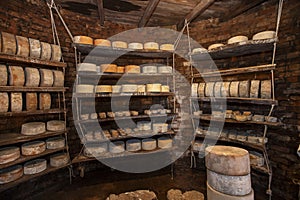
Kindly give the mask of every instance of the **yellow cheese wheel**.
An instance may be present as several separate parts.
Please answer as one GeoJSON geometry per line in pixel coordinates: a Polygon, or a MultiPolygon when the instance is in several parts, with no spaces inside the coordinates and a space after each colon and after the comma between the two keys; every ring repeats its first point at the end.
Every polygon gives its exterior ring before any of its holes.
{"type": "Polygon", "coordinates": [[[47,110],[51,108],[51,94],[49,93],[40,93],[39,96],[39,109],[42,110],[47,110]]]}
{"type": "Polygon", "coordinates": [[[170,51],[174,51],[174,45],[172,44],[163,44],[161,45],[160,46],[160,50],[170,51]]]}
{"type": "Polygon", "coordinates": [[[41,44],[39,40],[35,39],[29,38],[30,52],[30,57],[33,58],[40,59],[41,55],[41,44]]]}
{"type": "Polygon", "coordinates": [[[83,44],[93,45],[94,41],[93,43],[93,38],[86,36],[75,36],[73,37],[74,43],[83,44]]]}
{"type": "Polygon", "coordinates": [[[3,32],[1,33],[2,41],[2,52],[6,54],[8,54],[15,55],[17,51],[17,47],[16,42],[15,35],[9,33],[3,32]]]}
{"type": "Polygon", "coordinates": [[[111,42],[109,40],[103,39],[95,39],[94,41],[94,45],[99,46],[111,47],[111,42]]]}
{"type": "Polygon", "coordinates": [[[29,57],[30,49],[29,45],[29,41],[27,37],[17,36],[16,37],[17,49],[17,53],[15,53],[19,56],[25,57],[29,57]]]}
{"type": "Polygon", "coordinates": [[[138,93],[145,93],[146,91],[146,86],[144,85],[138,85],[137,90],[138,93]]]}
{"type": "Polygon", "coordinates": [[[38,87],[40,83],[40,73],[38,69],[36,68],[26,67],[25,70],[26,81],[25,86],[34,87],[38,87]]]}
{"type": "Polygon", "coordinates": [[[128,46],[126,42],[120,41],[113,41],[112,43],[112,47],[115,48],[128,48],[128,46]]]}
{"type": "Polygon", "coordinates": [[[51,45],[51,61],[60,62],[62,57],[62,52],[60,46],[52,44],[51,45]]]}
{"type": "Polygon", "coordinates": [[[7,85],[8,77],[8,73],[6,65],[0,65],[0,86],[5,86],[7,85]]]}
{"type": "Polygon", "coordinates": [[[112,88],[112,93],[121,93],[122,87],[121,85],[113,85],[112,88]]]}
{"type": "Polygon", "coordinates": [[[9,85],[12,86],[24,86],[25,80],[25,76],[23,68],[19,66],[9,66],[9,85]]]}
{"type": "Polygon", "coordinates": [[[149,50],[158,50],[159,48],[159,44],[155,42],[148,42],[144,43],[144,49],[149,50]]]}
{"type": "Polygon", "coordinates": [[[0,170],[0,184],[4,184],[7,183],[12,182],[22,177],[23,175],[23,167],[20,165],[14,165],[14,166],[6,168],[0,170]]]}
{"type": "Polygon", "coordinates": [[[170,87],[167,85],[162,85],[161,88],[161,92],[170,92],[170,87]]]}
{"type": "Polygon", "coordinates": [[[9,104],[9,98],[8,93],[4,92],[0,92],[0,113],[8,112],[9,104]]]}
{"type": "Polygon", "coordinates": [[[140,66],[136,65],[129,65],[125,66],[125,73],[140,73],[141,71],[140,70],[140,66]]]}
{"type": "Polygon", "coordinates": [[[54,70],[53,70],[53,82],[54,80],[53,85],[53,87],[63,87],[64,85],[64,73],[62,71],[54,70]]]}
{"type": "Polygon", "coordinates": [[[111,93],[112,91],[112,86],[110,85],[97,85],[96,88],[96,93],[111,93]]]}
{"type": "Polygon", "coordinates": [[[125,73],[125,67],[121,66],[118,66],[117,69],[117,73],[125,73]]]}
{"type": "Polygon", "coordinates": [[[146,91],[149,92],[161,92],[161,84],[146,84],[146,91]]]}
{"type": "Polygon", "coordinates": [[[105,73],[116,73],[117,71],[117,65],[113,64],[101,64],[100,67],[100,72],[105,73]]]}
{"type": "Polygon", "coordinates": [[[26,110],[29,111],[33,111],[37,110],[38,104],[38,102],[37,93],[33,93],[29,92],[30,93],[26,93],[26,110]]]}
{"type": "Polygon", "coordinates": [[[11,93],[11,97],[10,101],[11,111],[14,112],[20,112],[22,111],[23,103],[22,93],[11,93]]]}
{"type": "Polygon", "coordinates": [[[50,44],[45,42],[41,42],[41,60],[50,60],[51,58],[52,53],[51,46],[50,44]]]}

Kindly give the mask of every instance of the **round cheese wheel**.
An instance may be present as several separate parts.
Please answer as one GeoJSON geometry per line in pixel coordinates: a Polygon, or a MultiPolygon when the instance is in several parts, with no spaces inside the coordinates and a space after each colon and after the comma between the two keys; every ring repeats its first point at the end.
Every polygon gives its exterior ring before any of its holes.
{"type": "Polygon", "coordinates": [[[37,93],[26,93],[26,110],[29,111],[33,111],[37,110],[38,106],[38,100],[37,93]]]}
{"type": "Polygon", "coordinates": [[[159,66],[158,69],[158,73],[164,74],[168,74],[172,73],[173,70],[171,66],[159,66]]]}
{"type": "Polygon", "coordinates": [[[230,90],[229,88],[230,97],[238,97],[239,95],[239,81],[234,81],[230,83],[230,90]]]}
{"type": "Polygon", "coordinates": [[[25,57],[29,57],[30,49],[29,45],[29,41],[27,37],[17,36],[16,37],[17,50],[16,54],[19,56],[25,57]]]}
{"type": "Polygon", "coordinates": [[[199,83],[198,90],[198,96],[200,97],[204,97],[205,95],[205,93],[206,83],[199,83]]]}
{"type": "Polygon", "coordinates": [[[125,73],[140,73],[141,71],[140,70],[140,66],[136,65],[129,65],[125,66],[125,73]]]}
{"type": "Polygon", "coordinates": [[[25,80],[25,76],[23,68],[20,66],[9,66],[9,85],[12,86],[24,86],[25,80]]]}
{"type": "Polygon", "coordinates": [[[221,91],[223,84],[223,82],[216,82],[214,88],[214,96],[217,97],[221,97],[221,91]]]}
{"type": "Polygon", "coordinates": [[[146,91],[149,92],[161,92],[161,84],[146,84],[146,91]]]}
{"type": "Polygon", "coordinates": [[[205,200],[205,199],[204,195],[200,192],[193,190],[192,191],[188,191],[186,192],[182,195],[183,199],[184,200],[205,200]]]}
{"type": "Polygon", "coordinates": [[[84,71],[93,72],[97,72],[97,68],[96,64],[90,63],[79,63],[78,66],[78,71],[84,71]]]}
{"type": "Polygon", "coordinates": [[[9,98],[8,93],[4,92],[0,92],[0,113],[8,112],[9,104],[9,98]]]}
{"type": "Polygon", "coordinates": [[[0,86],[6,86],[7,84],[8,78],[8,74],[7,67],[4,65],[0,65],[0,86]]]}
{"type": "Polygon", "coordinates": [[[66,153],[60,153],[58,154],[57,154],[50,156],[50,166],[55,167],[59,167],[64,166],[68,164],[70,160],[69,155],[66,153]]]}
{"type": "Polygon", "coordinates": [[[258,98],[259,94],[260,84],[260,80],[253,80],[251,81],[250,92],[250,98],[258,98]]]}
{"type": "Polygon", "coordinates": [[[76,88],[76,92],[79,93],[94,93],[94,87],[95,89],[94,85],[87,85],[83,84],[81,85],[77,85],[76,88]]]}
{"type": "Polygon", "coordinates": [[[134,42],[135,43],[130,43],[128,44],[128,48],[132,49],[136,49],[140,50],[143,49],[143,44],[142,43],[138,43],[134,42]]]}
{"type": "Polygon", "coordinates": [[[170,89],[168,85],[162,85],[161,88],[161,92],[170,92],[170,89]]]}
{"type": "Polygon", "coordinates": [[[144,85],[138,85],[137,90],[138,93],[145,93],[146,91],[146,86],[144,85]]]}
{"type": "Polygon", "coordinates": [[[138,116],[139,114],[139,112],[137,111],[130,111],[130,114],[133,116],[138,116]]]}
{"type": "Polygon", "coordinates": [[[49,93],[40,93],[39,96],[39,109],[42,110],[47,110],[51,108],[51,94],[49,93]]]}
{"type": "Polygon", "coordinates": [[[248,41],[248,37],[246,36],[235,36],[231,38],[230,38],[227,43],[230,44],[232,44],[242,42],[248,41]]]}
{"type": "Polygon", "coordinates": [[[160,50],[172,51],[176,50],[174,48],[174,45],[172,44],[164,44],[160,45],[160,50]]]}
{"type": "Polygon", "coordinates": [[[206,151],[206,156],[205,160],[207,169],[222,174],[234,176],[246,175],[250,173],[250,164],[249,155],[248,151],[241,148],[233,147],[229,146],[225,146],[217,145],[219,146],[215,146],[207,147],[205,151],[206,151]]]}
{"type": "Polygon", "coordinates": [[[62,57],[62,52],[60,46],[53,44],[51,44],[51,61],[58,62],[60,62],[62,57]]]}
{"type": "Polygon", "coordinates": [[[125,73],[125,67],[121,66],[118,66],[117,69],[117,73],[125,73]]]}
{"type": "Polygon", "coordinates": [[[144,74],[145,73],[151,73],[149,74],[153,73],[156,74],[157,72],[157,66],[144,66],[142,70],[144,74]]]}
{"type": "Polygon", "coordinates": [[[153,150],[157,148],[157,141],[155,139],[147,138],[148,139],[143,139],[142,142],[142,149],[147,151],[149,150],[153,150]]]}
{"type": "Polygon", "coordinates": [[[22,155],[27,156],[37,155],[43,153],[46,149],[46,143],[43,141],[34,141],[32,142],[26,143],[21,146],[21,149],[22,155]]]}
{"type": "Polygon", "coordinates": [[[275,38],[276,34],[276,32],[274,31],[262,31],[264,32],[260,32],[254,35],[252,39],[255,40],[271,39],[275,38]]]}
{"type": "Polygon", "coordinates": [[[99,46],[111,47],[111,42],[109,40],[103,39],[95,39],[94,41],[94,45],[99,46]]]}
{"type": "Polygon", "coordinates": [[[131,152],[135,152],[141,150],[142,146],[141,148],[141,141],[138,139],[133,139],[126,141],[126,150],[131,152]]]}
{"type": "Polygon", "coordinates": [[[207,53],[207,49],[206,49],[202,47],[203,48],[196,48],[192,50],[192,53],[207,53]]]}
{"type": "Polygon", "coordinates": [[[261,90],[260,88],[261,94],[261,98],[266,99],[271,99],[272,97],[272,85],[271,80],[264,80],[262,81],[261,82],[261,90]]]}
{"type": "Polygon", "coordinates": [[[254,200],[254,193],[252,189],[249,194],[242,196],[235,196],[224,194],[220,192],[219,192],[214,189],[208,184],[207,185],[207,200],[254,200]]]}
{"type": "Polygon", "coordinates": [[[46,69],[40,69],[40,87],[52,87],[53,85],[54,80],[53,79],[53,74],[52,70],[46,69]]]}
{"type": "Polygon", "coordinates": [[[172,147],[173,141],[171,138],[165,137],[161,137],[159,138],[158,139],[158,147],[163,149],[170,148],[172,147]]]}
{"type": "Polygon", "coordinates": [[[91,113],[90,115],[90,119],[97,119],[98,115],[97,113],[91,113]]]}
{"type": "Polygon", "coordinates": [[[250,81],[246,80],[248,81],[241,81],[239,84],[239,97],[248,98],[249,98],[250,93],[249,89],[250,91],[250,81]]]}
{"type": "Polygon", "coordinates": [[[14,165],[14,166],[6,168],[0,170],[0,184],[4,184],[15,181],[23,176],[23,167],[20,165],[14,165]]]}
{"type": "Polygon", "coordinates": [[[151,130],[151,122],[147,122],[142,121],[138,122],[137,123],[137,129],[141,131],[146,131],[151,130]]]}
{"type": "Polygon", "coordinates": [[[215,43],[217,44],[213,44],[208,47],[208,49],[209,51],[214,50],[221,47],[225,46],[226,45],[219,43],[215,43]]]}
{"type": "Polygon", "coordinates": [[[37,160],[33,160],[25,163],[24,166],[24,174],[27,175],[31,175],[39,173],[47,169],[47,160],[43,159],[35,159],[37,160]]]}
{"type": "Polygon", "coordinates": [[[152,128],[154,133],[162,133],[167,132],[168,128],[168,124],[164,123],[153,123],[152,128]]]}
{"type": "Polygon", "coordinates": [[[26,79],[25,86],[32,87],[38,87],[40,83],[40,73],[38,69],[37,68],[33,68],[27,67],[25,69],[25,73],[26,79]]]}
{"type": "Polygon", "coordinates": [[[46,140],[46,145],[47,149],[57,149],[64,148],[65,146],[65,138],[63,137],[52,137],[54,138],[50,138],[46,140]]]}
{"type": "Polygon", "coordinates": [[[112,47],[115,48],[128,48],[128,46],[126,42],[120,41],[113,41],[112,43],[112,47]]]}
{"type": "Polygon", "coordinates": [[[9,147],[1,148],[0,151],[0,164],[4,164],[12,162],[16,160],[20,157],[20,148],[18,147],[16,147],[12,146],[14,147],[9,147]]]}
{"type": "Polygon", "coordinates": [[[115,85],[111,86],[112,88],[112,93],[121,93],[122,87],[121,85],[115,85]]]}
{"type": "Polygon", "coordinates": [[[23,103],[22,93],[11,93],[10,105],[11,107],[11,112],[20,112],[22,111],[23,103]]]}
{"type": "Polygon", "coordinates": [[[64,73],[62,71],[54,70],[53,71],[53,87],[63,87],[64,85],[64,73]]]}
{"type": "Polygon", "coordinates": [[[15,35],[9,33],[3,32],[1,33],[2,39],[2,52],[6,54],[8,54],[15,55],[17,51],[17,47],[15,35]]]}
{"type": "Polygon", "coordinates": [[[50,131],[64,131],[66,127],[66,125],[64,121],[58,120],[50,120],[52,121],[48,121],[47,124],[47,130],[50,131]]]}
{"type": "Polygon", "coordinates": [[[231,82],[222,82],[221,95],[223,97],[229,97],[230,95],[230,86],[231,82]]]}
{"type": "Polygon", "coordinates": [[[93,38],[86,36],[74,36],[73,39],[74,43],[83,44],[93,45],[93,38]]]}
{"type": "Polygon", "coordinates": [[[86,147],[84,148],[84,152],[83,152],[85,156],[90,157],[98,157],[103,155],[103,153],[106,153],[108,149],[108,147],[107,143],[100,143],[99,145],[98,143],[96,147],[86,147]]]}
{"type": "Polygon", "coordinates": [[[41,55],[41,45],[39,40],[35,39],[29,38],[30,52],[30,57],[33,58],[40,59],[41,55]]]}
{"type": "Polygon", "coordinates": [[[191,92],[191,96],[193,97],[197,97],[198,95],[198,85],[200,84],[196,83],[192,83],[191,92]]]}
{"type": "Polygon", "coordinates": [[[137,89],[138,85],[132,84],[123,84],[122,87],[122,92],[127,93],[133,93],[137,92],[137,89]]]}
{"type": "Polygon", "coordinates": [[[96,88],[96,93],[111,93],[112,91],[112,86],[110,85],[97,85],[96,88]]]}
{"type": "Polygon", "coordinates": [[[120,153],[125,151],[125,143],[122,141],[117,141],[115,142],[110,142],[109,145],[109,151],[112,153],[120,153]]]}
{"type": "Polygon", "coordinates": [[[263,122],[265,120],[265,116],[263,115],[254,115],[252,118],[253,121],[259,122],[263,122]]]}
{"type": "Polygon", "coordinates": [[[208,82],[207,84],[206,82],[205,91],[205,96],[209,97],[213,97],[214,95],[214,88],[215,82],[208,82]]]}
{"type": "Polygon", "coordinates": [[[41,60],[50,60],[52,55],[52,51],[51,46],[50,44],[45,42],[41,42],[41,60]]]}
{"type": "Polygon", "coordinates": [[[149,50],[158,50],[159,48],[159,44],[155,42],[148,42],[144,43],[144,49],[149,50]]]}
{"type": "Polygon", "coordinates": [[[101,64],[100,67],[100,72],[105,73],[116,73],[117,71],[117,65],[113,64],[101,64]]]}

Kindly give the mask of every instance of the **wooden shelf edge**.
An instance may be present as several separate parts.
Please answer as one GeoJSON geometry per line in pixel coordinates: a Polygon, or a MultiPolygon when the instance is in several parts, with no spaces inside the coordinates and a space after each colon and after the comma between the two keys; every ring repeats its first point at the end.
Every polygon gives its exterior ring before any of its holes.
{"type": "Polygon", "coordinates": [[[0,113],[0,117],[6,117],[15,116],[19,116],[36,115],[53,114],[58,114],[62,113],[67,112],[67,110],[59,109],[51,109],[47,110],[43,110],[29,111],[14,112],[0,113]]]}
{"type": "Polygon", "coordinates": [[[0,91],[3,92],[64,92],[69,89],[66,87],[34,87],[18,86],[0,86],[0,91]]]}
{"type": "Polygon", "coordinates": [[[196,100],[206,102],[211,102],[209,101],[215,102],[220,101],[224,102],[222,101],[237,103],[248,103],[253,104],[270,105],[278,105],[278,101],[276,100],[270,99],[252,98],[247,98],[229,97],[191,97],[192,100],[196,100]]]}
{"type": "Polygon", "coordinates": [[[103,98],[120,97],[141,97],[146,96],[144,97],[151,96],[155,97],[166,96],[174,96],[175,94],[171,92],[167,92],[163,93],[131,93],[121,94],[123,93],[115,94],[108,94],[90,93],[73,93],[73,98],[99,98],[103,97],[103,98]]]}
{"type": "Polygon", "coordinates": [[[171,73],[165,73],[161,74],[157,73],[150,74],[142,73],[135,74],[127,73],[101,73],[93,72],[79,71],[78,70],[77,75],[81,77],[87,76],[88,77],[92,76],[101,77],[118,78],[122,77],[123,78],[130,77],[128,78],[137,77],[150,77],[148,78],[155,77],[162,77],[171,76],[175,76],[175,74],[171,73]]]}

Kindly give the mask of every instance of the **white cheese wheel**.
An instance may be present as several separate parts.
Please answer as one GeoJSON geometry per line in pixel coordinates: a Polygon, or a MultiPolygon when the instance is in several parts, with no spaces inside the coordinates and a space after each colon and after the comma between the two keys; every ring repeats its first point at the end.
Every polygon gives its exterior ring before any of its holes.
{"type": "Polygon", "coordinates": [[[126,141],[126,150],[131,152],[135,152],[141,150],[142,146],[141,148],[141,141],[138,139],[133,139],[126,141]]]}
{"type": "Polygon", "coordinates": [[[174,45],[172,44],[163,44],[161,45],[160,46],[160,50],[170,51],[174,51],[174,45]]]}
{"type": "Polygon", "coordinates": [[[69,155],[66,153],[61,153],[57,154],[50,156],[50,166],[55,167],[59,167],[67,165],[70,161],[69,155]]]}
{"type": "Polygon", "coordinates": [[[232,81],[230,84],[230,90],[229,88],[230,97],[238,97],[239,95],[239,83],[241,82],[237,81],[232,81]]]}
{"type": "Polygon", "coordinates": [[[274,31],[262,31],[264,32],[260,32],[254,35],[252,39],[255,40],[271,39],[275,38],[276,34],[276,32],[274,31]]]}
{"type": "Polygon", "coordinates": [[[109,40],[103,39],[95,39],[94,41],[94,45],[99,46],[111,47],[111,42],[109,40]]]}
{"type": "Polygon", "coordinates": [[[150,150],[155,150],[157,147],[157,141],[155,139],[147,138],[148,139],[143,139],[142,142],[142,149],[147,151],[150,150]]]}
{"type": "Polygon", "coordinates": [[[263,115],[254,115],[252,118],[253,121],[259,122],[263,122],[265,120],[265,116],[263,115]]]}
{"type": "Polygon", "coordinates": [[[64,85],[64,73],[62,71],[54,70],[53,71],[53,87],[63,87],[64,85]]]}
{"type": "Polygon", "coordinates": [[[125,67],[121,66],[118,66],[117,69],[117,73],[125,73],[125,67]]]}
{"type": "Polygon", "coordinates": [[[132,42],[134,43],[129,43],[128,46],[128,48],[132,49],[136,49],[139,50],[143,49],[143,44],[142,43],[132,42]]]}
{"type": "Polygon", "coordinates": [[[250,94],[250,98],[258,98],[259,94],[260,86],[260,80],[253,80],[251,81],[250,94]]]}
{"type": "Polygon", "coordinates": [[[266,99],[271,99],[272,97],[272,85],[271,80],[264,80],[262,81],[261,82],[261,90],[260,88],[261,94],[261,98],[266,99]]]}
{"type": "Polygon", "coordinates": [[[117,71],[117,65],[113,64],[101,64],[100,67],[100,72],[105,73],[116,73],[117,71]]]}
{"type": "Polygon", "coordinates": [[[11,93],[10,98],[11,98],[10,101],[11,111],[14,112],[20,112],[22,111],[23,103],[22,93],[11,93]]]}
{"type": "Polygon", "coordinates": [[[8,112],[9,104],[9,98],[8,93],[4,92],[0,92],[0,113],[8,112]]]}
{"type": "Polygon", "coordinates": [[[133,93],[137,92],[137,89],[138,85],[132,84],[123,84],[122,87],[122,92],[127,93],[133,93]]]}
{"type": "Polygon", "coordinates": [[[21,134],[26,135],[37,135],[45,132],[46,131],[46,127],[44,122],[29,122],[31,123],[22,124],[21,133],[21,134]]]}
{"type": "Polygon", "coordinates": [[[137,129],[141,131],[146,131],[151,130],[151,122],[139,121],[141,122],[137,122],[137,129]]]}
{"type": "Polygon", "coordinates": [[[156,74],[157,72],[157,66],[144,66],[142,70],[144,72],[142,73],[156,74]]]}
{"type": "Polygon", "coordinates": [[[8,54],[15,55],[17,51],[17,48],[15,35],[9,33],[3,32],[1,33],[2,41],[2,52],[6,54],[8,54]]]}
{"type": "Polygon", "coordinates": [[[161,88],[161,92],[170,92],[170,87],[167,85],[162,85],[161,88]]]}
{"type": "Polygon", "coordinates": [[[33,111],[37,110],[38,106],[38,98],[37,93],[26,93],[26,110],[29,111],[33,111]]]}
{"type": "Polygon", "coordinates": [[[111,86],[112,88],[112,93],[121,93],[122,87],[121,85],[115,85],[111,86]]]}
{"type": "Polygon", "coordinates": [[[41,45],[39,40],[35,39],[29,38],[30,52],[30,57],[33,58],[40,59],[41,55],[41,45]]]}
{"type": "Polygon", "coordinates": [[[46,149],[46,143],[43,141],[32,141],[34,142],[29,142],[22,145],[21,148],[22,155],[27,156],[37,155],[43,153],[46,149]]]}
{"type": "Polygon", "coordinates": [[[161,137],[157,139],[158,143],[158,147],[163,149],[172,148],[173,140],[171,138],[165,137],[161,137]]]}
{"type": "Polygon", "coordinates": [[[135,65],[128,65],[126,66],[125,67],[125,73],[132,73],[137,74],[141,72],[140,67],[141,66],[135,65]]]}
{"type": "Polygon", "coordinates": [[[7,84],[8,78],[8,74],[7,67],[4,65],[0,65],[0,86],[6,86],[7,84]]]}
{"type": "Polygon", "coordinates": [[[125,151],[125,143],[122,141],[117,141],[115,142],[110,142],[109,145],[109,152],[114,153],[120,153],[125,151]]]}
{"type": "Polygon", "coordinates": [[[224,97],[229,97],[230,95],[230,86],[231,82],[223,82],[222,85],[221,92],[221,96],[224,97]]]}
{"type": "Polygon", "coordinates": [[[29,57],[30,49],[29,45],[29,41],[27,37],[17,36],[16,37],[17,50],[16,54],[19,56],[25,57],[29,57]]]}
{"type": "Polygon", "coordinates": [[[93,38],[86,36],[74,36],[73,39],[74,43],[83,44],[93,45],[94,41],[93,43],[93,38]]]}
{"type": "Polygon", "coordinates": [[[207,53],[207,49],[206,49],[202,47],[203,48],[196,48],[192,50],[193,55],[195,53],[207,53]]]}
{"type": "Polygon", "coordinates": [[[81,85],[77,85],[76,88],[76,92],[79,93],[94,93],[94,87],[95,89],[94,85],[87,85],[83,84],[81,85]]]}
{"type": "Polygon", "coordinates": [[[168,124],[166,123],[153,123],[152,128],[154,133],[163,133],[167,132],[168,128],[168,124]]]}
{"type": "Polygon", "coordinates": [[[24,174],[26,175],[30,175],[37,174],[47,169],[47,160],[43,159],[35,159],[37,160],[33,160],[25,163],[24,166],[24,174]]]}
{"type": "Polygon", "coordinates": [[[112,91],[112,86],[110,85],[97,85],[96,88],[96,93],[111,93],[112,91]]]}
{"type": "Polygon", "coordinates": [[[62,57],[62,52],[60,46],[53,44],[51,44],[51,61],[60,62],[62,57]]]}
{"type": "Polygon", "coordinates": [[[215,82],[208,82],[207,84],[206,82],[205,91],[205,96],[209,97],[213,97],[214,95],[214,88],[215,82]]]}
{"type": "Polygon", "coordinates": [[[91,113],[90,115],[90,119],[97,119],[98,115],[97,113],[91,113]]]}
{"type": "Polygon", "coordinates": [[[85,146],[84,151],[85,152],[83,152],[85,156],[90,157],[97,157],[101,156],[108,151],[108,147],[107,143],[99,143],[101,144],[96,144],[98,145],[94,147],[90,146],[85,146]]]}
{"type": "Polygon", "coordinates": [[[0,170],[0,184],[4,184],[7,183],[12,182],[22,177],[23,175],[23,167],[20,165],[14,165],[14,166],[3,169],[0,170]]]}
{"type": "Polygon", "coordinates": [[[25,76],[23,68],[20,66],[9,66],[9,85],[12,86],[24,86],[25,80],[25,76]]]}
{"type": "Polygon", "coordinates": [[[159,48],[159,44],[155,42],[148,42],[144,43],[144,49],[149,50],[158,50],[159,48]]]}
{"type": "Polygon", "coordinates": [[[51,108],[51,94],[49,93],[40,93],[39,96],[39,109],[42,110],[47,110],[51,108]]]}
{"type": "Polygon", "coordinates": [[[146,86],[144,85],[138,85],[137,92],[140,93],[145,93],[146,91],[146,86]]]}
{"type": "Polygon", "coordinates": [[[66,127],[66,125],[64,121],[58,120],[52,120],[47,122],[47,126],[46,126],[48,131],[64,131],[66,127]]]}
{"type": "Polygon", "coordinates": [[[215,146],[207,147],[205,151],[206,151],[206,156],[205,160],[207,169],[222,174],[231,175],[233,176],[246,175],[250,173],[250,164],[249,155],[248,151],[241,148],[226,146],[217,145],[215,146]]]}
{"type": "Polygon", "coordinates": [[[239,86],[239,97],[248,98],[249,98],[250,94],[250,81],[246,80],[248,81],[240,81],[239,86]]]}
{"type": "Polygon", "coordinates": [[[14,147],[9,147],[1,148],[0,151],[0,164],[4,164],[12,162],[16,160],[20,157],[20,148],[18,147],[12,146],[14,147]]]}
{"type": "Polygon", "coordinates": [[[65,138],[63,137],[52,137],[54,138],[50,138],[46,140],[46,145],[47,149],[59,149],[65,147],[65,138]]]}
{"type": "Polygon", "coordinates": [[[25,69],[25,73],[26,79],[25,86],[32,87],[38,87],[40,83],[40,73],[38,69],[36,68],[26,67],[25,69]]]}
{"type": "Polygon", "coordinates": [[[51,46],[50,44],[45,42],[41,42],[41,60],[50,60],[52,55],[52,51],[51,46]]]}
{"type": "Polygon", "coordinates": [[[213,44],[208,47],[208,49],[209,51],[214,50],[221,47],[226,46],[224,44],[220,43],[215,43],[217,44],[213,44]]]}
{"type": "Polygon", "coordinates": [[[250,193],[251,194],[249,194],[242,196],[233,196],[225,194],[222,193],[215,190],[208,184],[207,185],[207,200],[254,200],[254,193],[252,189],[250,193]]]}
{"type": "Polygon", "coordinates": [[[165,74],[171,74],[173,70],[171,66],[159,66],[158,69],[158,73],[165,74]]]}
{"type": "Polygon", "coordinates": [[[46,69],[42,69],[38,70],[40,71],[40,87],[52,87],[53,85],[54,80],[53,79],[53,74],[52,70],[46,69]]]}
{"type": "Polygon", "coordinates": [[[200,97],[204,97],[205,95],[205,93],[206,83],[199,83],[198,90],[198,96],[200,97]]]}
{"type": "Polygon", "coordinates": [[[126,42],[120,41],[113,41],[112,43],[112,47],[115,48],[128,48],[128,46],[126,42]]]}
{"type": "Polygon", "coordinates": [[[244,42],[248,41],[248,37],[246,36],[235,36],[231,38],[230,38],[227,43],[230,44],[239,43],[240,42],[244,42]]]}
{"type": "Polygon", "coordinates": [[[149,92],[161,92],[161,84],[146,84],[146,91],[149,92]]]}
{"type": "Polygon", "coordinates": [[[78,71],[82,71],[93,72],[97,72],[97,68],[96,64],[90,63],[79,63],[78,66],[78,71]]]}
{"type": "Polygon", "coordinates": [[[214,96],[217,97],[221,97],[222,95],[221,96],[221,91],[223,84],[223,82],[216,82],[214,88],[214,96]]]}
{"type": "Polygon", "coordinates": [[[192,83],[191,92],[191,96],[193,97],[197,97],[198,95],[198,85],[200,84],[196,83],[192,83]]]}

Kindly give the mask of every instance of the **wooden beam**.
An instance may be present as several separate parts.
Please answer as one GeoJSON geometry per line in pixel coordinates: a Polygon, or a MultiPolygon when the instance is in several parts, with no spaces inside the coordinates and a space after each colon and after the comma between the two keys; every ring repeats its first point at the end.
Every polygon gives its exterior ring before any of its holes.
{"type": "Polygon", "coordinates": [[[177,24],[177,30],[181,30],[184,26],[185,22],[186,19],[188,23],[189,22],[190,22],[200,15],[209,7],[216,1],[214,0],[201,0],[196,6],[182,21],[177,24]]]}
{"type": "Polygon", "coordinates": [[[100,22],[100,25],[103,26],[104,24],[105,17],[104,13],[103,0],[97,0],[98,6],[98,10],[100,22]]]}
{"type": "Polygon", "coordinates": [[[144,27],[146,26],[148,22],[156,8],[160,0],[149,0],[149,2],[143,15],[139,22],[138,26],[139,28],[144,27]]]}

